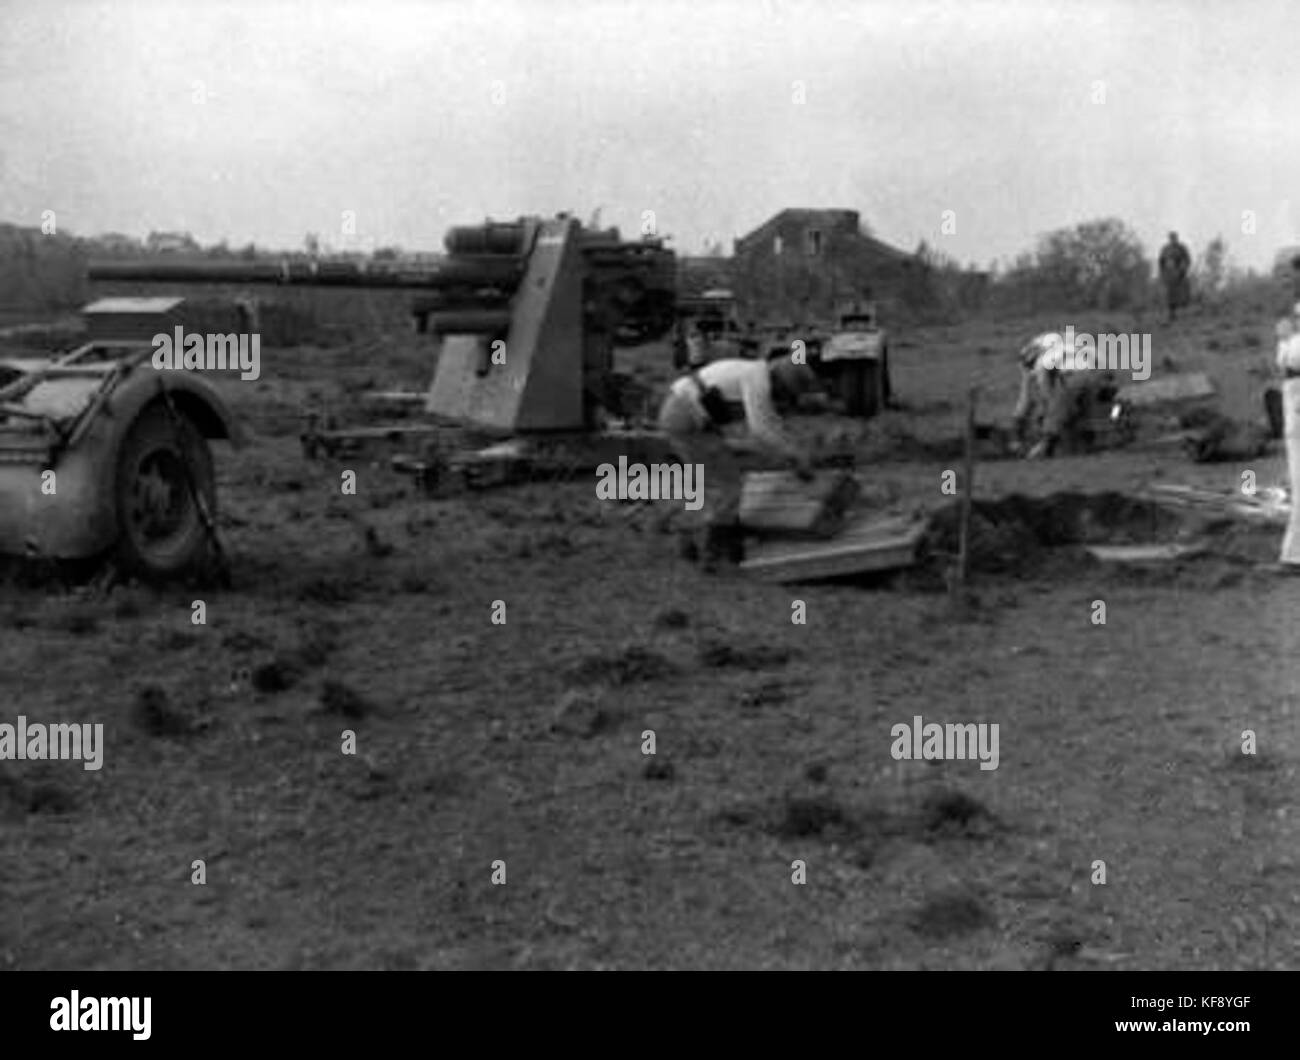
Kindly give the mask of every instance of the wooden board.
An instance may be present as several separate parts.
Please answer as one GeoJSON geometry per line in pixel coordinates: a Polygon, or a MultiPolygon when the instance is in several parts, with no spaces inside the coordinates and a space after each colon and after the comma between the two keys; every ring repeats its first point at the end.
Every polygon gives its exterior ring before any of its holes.
{"type": "Polygon", "coordinates": [[[1203,542],[1189,543],[1146,544],[1136,545],[1106,545],[1088,546],[1087,551],[1097,559],[1107,562],[1135,564],[1144,564],[1166,562],[1204,553],[1208,546],[1203,542]]]}
{"type": "Polygon", "coordinates": [[[832,536],[843,527],[846,513],[860,493],[860,485],[852,475],[837,471],[819,472],[807,483],[789,471],[756,471],[746,473],[742,481],[740,508],[740,522],[745,529],[753,533],[821,537],[832,536]]]}
{"type": "Polygon", "coordinates": [[[391,412],[395,414],[406,412],[421,412],[427,396],[421,392],[387,391],[374,391],[361,394],[360,399],[363,405],[371,412],[391,412]]]}
{"type": "Polygon", "coordinates": [[[1150,485],[1144,493],[1145,498],[1161,504],[1182,508],[1217,516],[1227,516],[1279,525],[1287,523],[1290,517],[1290,504],[1283,494],[1262,490],[1253,496],[1236,491],[1217,491],[1173,483],[1150,485]]]}
{"type": "Polygon", "coordinates": [[[749,551],[740,569],[762,579],[779,582],[793,582],[904,568],[915,564],[918,548],[927,528],[927,520],[912,516],[867,516],[854,523],[833,540],[822,542],[773,542],[760,544],[749,551]]]}

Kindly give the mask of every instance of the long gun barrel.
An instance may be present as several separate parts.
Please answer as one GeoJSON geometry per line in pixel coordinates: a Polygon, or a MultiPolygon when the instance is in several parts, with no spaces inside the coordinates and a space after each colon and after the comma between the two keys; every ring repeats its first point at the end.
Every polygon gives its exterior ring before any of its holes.
{"type": "Polygon", "coordinates": [[[650,341],[668,332],[674,321],[676,276],[675,255],[659,240],[623,241],[616,229],[590,230],[564,214],[552,220],[531,218],[450,228],[445,237],[446,257],[428,264],[392,261],[151,259],[91,261],[88,276],[95,281],[408,289],[414,293],[412,311],[420,329],[440,336],[438,366],[428,401],[430,412],[505,430],[563,431],[589,428],[601,422],[602,410],[618,406],[612,384],[615,341],[650,341]]]}
{"type": "MultiPolygon", "coordinates": [[[[177,284],[211,284],[396,289],[418,291],[411,308],[419,329],[443,334],[453,328],[498,326],[502,312],[514,303],[536,250],[542,222],[534,217],[514,221],[452,227],[445,235],[446,258],[425,264],[389,261],[273,260],[218,260],[198,258],[104,259],[90,261],[87,276],[93,281],[177,284]]],[[[651,341],[672,327],[676,283],[675,256],[660,240],[623,241],[616,229],[596,230],[578,228],[576,243],[588,283],[584,296],[589,307],[632,341],[651,341]]]]}
{"type": "Polygon", "coordinates": [[[425,266],[323,261],[241,262],[198,260],[91,261],[87,274],[91,280],[153,282],[157,283],[268,284],[434,290],[461,286],[514,288],[525,270],[521,257],[495,255],[464,255],[425,266]]]}

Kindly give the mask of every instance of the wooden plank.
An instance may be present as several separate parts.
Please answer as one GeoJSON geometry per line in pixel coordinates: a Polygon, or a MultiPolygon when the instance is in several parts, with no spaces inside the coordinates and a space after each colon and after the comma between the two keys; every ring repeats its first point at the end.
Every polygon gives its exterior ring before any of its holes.
{"type": "Polygon", "coordinates": [[[1248,504],[1239,502],[1230,506],[1233,512],[1248,519],[1281,525],[1288,523],[1290,519],[1290,504],[1272,505],[1264,505],[1248,504]]]}
{"type": "Polygon", "coordinates": [[[530,454],[525,442],[520,439],[511,439],[479,449],[456,454],[452,462],[458,464],[487,464],[526,458],[530,454]]]}
{"type": "Polygon", "coordinates": [[[927,521],[910,516],[863,519],[833,540],[822,543],[770,542],[752,549],[741,566],[742,570],[765,580],[780,582],[793,582],[904,568],[916,563],[917,550],[926,530],[927,521]]]}
{"type": "Polygon", "coordinates": [[[1133,564],[1165,562],[1204,553],[1208,546],[1203,541],[1193,543],[1175,543],[1157,544],[1088,546],[1087,551],[1096,558],[1105,562],[1128,563],[1133,564]]]}
{"type": "Polygon", "coordinates": [[[759,471],[746,473],[742,481],[740,508],[740,522],[745,529],[757,533],[830,537],[843,527],[846,513],[860,493],[860,485],[852,475],[835,471],[818,473],[807,483],[789,471],[759,471]]]}
{"type": "Polygon", "coordinates": [[[1263,490],[1253,497],[1237,491],[1217,491],[1179,484],[1162,483],[1149,486],[1143,494],[1144,498],[1159,503],[1206,513],[1278,524],[1287,523],[1290,515],[1290,504],[1283,491],[1263,490]]]}

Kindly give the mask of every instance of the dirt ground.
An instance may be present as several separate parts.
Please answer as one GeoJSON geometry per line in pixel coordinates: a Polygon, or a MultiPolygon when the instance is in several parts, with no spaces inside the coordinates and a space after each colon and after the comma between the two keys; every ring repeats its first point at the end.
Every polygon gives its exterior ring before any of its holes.
{"type": "MultiPolygon", "coordinates": [[[[643,508],[598,501],[590,479],[431,500],[379,459],[305,461],[297,438],[308,407],[353,408],[361,387],[423,387],[433,362],[422,339],[265,352],[261,381],[222,383],[256,438],[243,452],[217,447],[224,539],[235,563],[234,589],[117,587],[105,597],[11,566],[0,583],[0,721],[103,722],[107,751],[99,772],[72,762],[0,762],[0,967],[57,969],[538,968],[1300,968],[1296,688],[1300,686],[1300,580],[1269,573],[1281,530],[1215,527],[1211,554],[1146,573],[1101,564],[1013,528],[1011,562],[976,564],[974,609],[963,616],[921,575],[783,588],[734,573],[702,577],[643,508]],[[893,760],[891,726],[924,721],[999,724],[1000,765],[893,760]],[[357,496],[340,494],[342,469],[358,472],[357,496]],[[1258,755],[1240,753],[1245,729],[1257,733],[1258,755]],[[341,754],[343,730],[356,732],[357,755],[341,754]],[[806,602],[807,624],[791,623],[793,600],[806,602]],[[654,730],[657,755],[642,754],[643,731],[654,730]],[[191,624],[196,599],[206,602],[206,625],[191,624]],[[805,862],[807,884],[792,884],[793,861],[805,862]]],[[[1047,319],[920,330],[894,340],[894,384],[906,407],[863,424],[823,416],[800,422],[801,432],[856,431],[860,475],[871,503],[941,509],[943,460],[926,443],[958,436],[969,383],[982,385],[981,418],[1007,418],[1018,386],[1013,349],[1047,319]]],[[[1162,326],[1119,315],[1072,321],[1078,331],[1152,330],[1156,372],[1210,370],[1231,414],[1259,419],[1273,321],[1222,313],[1162,326]]],[[[980,464],[976,496],[1130,493],[1157,479],[1232,489],[1242,465],[1192,465],[1178,450],[1149,446],[1096,456],[980,464]]],[[[671,359],[663,346],[624,355],[646,380],[663,381],[671,359]]],[[[1285,479],[1279,450],[1252,464],[1262,488],[1285,479]]],[[[1178,530],[1150,513],[1127,512],[1162,539],[1178,530]]],[[[1113,509],[1066,498],[1060,510],[1113,509]]]]}

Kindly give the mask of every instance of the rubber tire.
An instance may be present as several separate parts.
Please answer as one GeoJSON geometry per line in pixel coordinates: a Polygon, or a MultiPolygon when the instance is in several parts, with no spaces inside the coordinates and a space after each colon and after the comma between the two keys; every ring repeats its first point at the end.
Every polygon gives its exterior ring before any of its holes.
{"type": "Polygon", "coordinates": [[[1276,440],[1283,439],[1285,431],[1282,394],[1280,388],[1274,386],[1266,389],[1263,396],[1263,400],[1270,437],[1276,440]]]}
{"type": "Polygon", "coordinates": [[[132,487],[141,463],[152,455],[166,453],[174,459],[188,459],[195,483],[212,517],[216,515],[216,492],[212,456],[205,439],[189,419],[178,413],[179,422],[174,423],[164,406],[156,402],[143,409],[129,429],[119,448],[114,485],[114,499],[119,531],[115,558],[124,571],[151,582],[163,582],[200,569],[209,555],[208,535],[193,497],[183,479],[179,485],[182,508],[176,529],[164,543],[144,541],[131,516],[132,487]]]}
{"type": "Polygon", "coordinates": [[[833,368],[835,392],[843,404],[845,415],[856,416],[859,403],[860,389],[856,362],[843,361],[833,368]]]}

